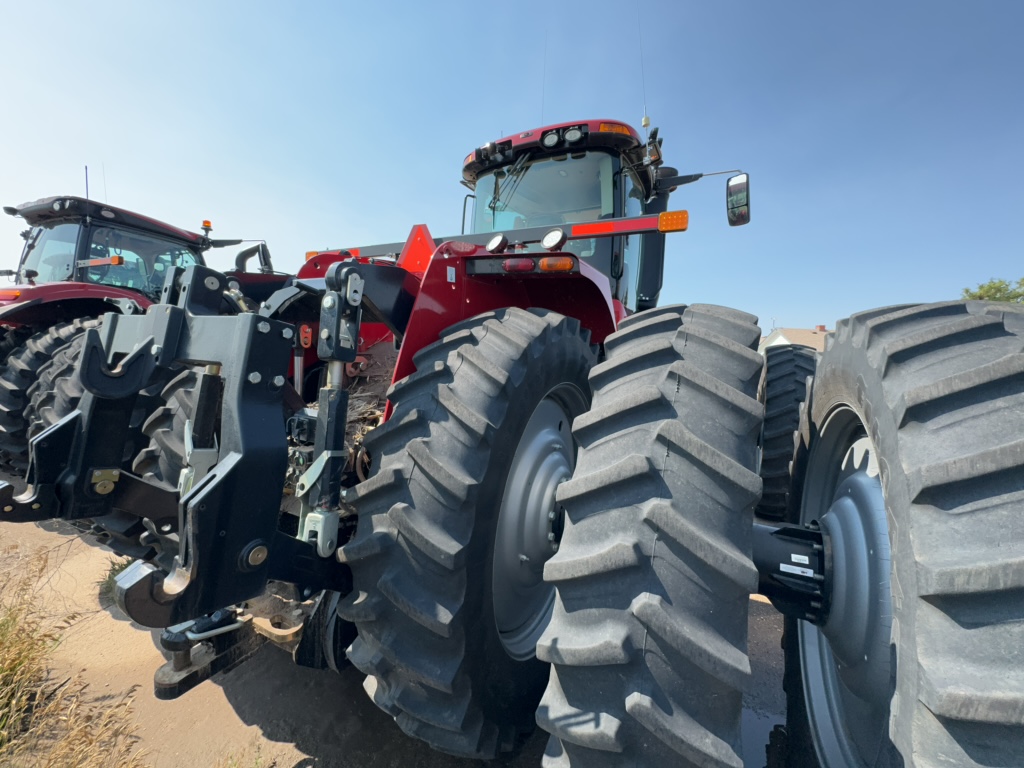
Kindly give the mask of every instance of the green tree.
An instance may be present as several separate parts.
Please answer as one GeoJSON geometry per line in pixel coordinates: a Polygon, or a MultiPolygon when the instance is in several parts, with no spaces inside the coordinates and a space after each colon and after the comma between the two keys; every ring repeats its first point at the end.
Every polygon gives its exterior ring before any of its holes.
{"type": "Polygon", "coordinates": [[[962,293],[962,299],[976,299],[992,301],[1004,301],[1016,303],[1024,303],[1024,278],[1019,279],[1014,286],[1005,280],[994,278],[985,283],[979,284],[975,290],[965,288],[962,293]]]}

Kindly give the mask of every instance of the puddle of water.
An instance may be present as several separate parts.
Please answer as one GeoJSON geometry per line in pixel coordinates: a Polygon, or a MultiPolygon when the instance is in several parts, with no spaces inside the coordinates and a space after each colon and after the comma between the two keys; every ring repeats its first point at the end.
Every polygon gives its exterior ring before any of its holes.
{"type": "Polygon", "coordinates": [[[745,708],[742,713],[742,752],[745,768],[763,768],[766,764],[766,754],[765,749],[769,739],[769,735],[775,725],[784,723],[784,718],[780,716],[760,714],[745,708]]]}

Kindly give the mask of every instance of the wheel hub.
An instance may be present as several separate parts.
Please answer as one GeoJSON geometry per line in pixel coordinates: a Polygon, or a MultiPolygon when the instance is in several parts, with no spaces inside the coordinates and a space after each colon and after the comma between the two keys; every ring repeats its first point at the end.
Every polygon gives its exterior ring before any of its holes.
{"type": "Polygon", "coordinates": [[[844,685],[859,697],[884,706],[888,697],[889,672],[888,667],[891,602],[889,587],[889,546],[884,506],[878,477],[859,471],[842,483],[836,494],[837,498],[821,521],[822,531],[830,537],[832,552],[831,610],[821,632],[827,639],[844,685]]]}
{"type": "Polygon", "coordinates": [[[890,557],[888,525],[877,463],[869,438],[855,436],[863,430],[849,411],[824,428],[818,450],[824,454],[813,469],[832,479],[813,489],[811,498],[806,498],[805,517],[813,516],[815,509],[828,508],[820,518],[821,531],[829,539],[831,550],[831,605],[827,620],[820,628],[806,622],[799,622],[801,667],[812,733],[822,766],[870,766],[881,748],[887,727],[892,671],[890,648],[891,620],[890,557]]]}
{"type": "Polygon", "coordinates": [[[575,450],[571,432],[571,419],[558,401],[549,396],[539,404],[527,424],[511,464],[501,504],[495,541],[492,592],[496,625],[504,647],[514,659],[533,658],[537,640],[549,620],[554,600],[554,589],[543,581],[543,565],[557,551],[561,528],[561,512],[554,501],[557,487],[571,477],[575,462],[575,450]]]}

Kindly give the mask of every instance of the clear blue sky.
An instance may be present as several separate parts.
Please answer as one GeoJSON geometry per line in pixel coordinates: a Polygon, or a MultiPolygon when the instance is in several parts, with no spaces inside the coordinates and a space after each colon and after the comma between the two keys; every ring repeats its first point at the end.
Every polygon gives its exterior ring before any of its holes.
{"type": "MultiPolygon", "coordinates": [[[[5,0],[0,28],[3,116],[0,122],[0,204],[11,205],[49,195],[84,192],[83,166],[89,164],[91,196],[189,228],[212,218],[217,237],[265,238],[279,266],[295,271],[305,250],[402,240],[414,223],[427,223],[436,236],[458,232],[461,212],[460,162],[472,148],[507,134],[563,120],[608,116],[639,126],[644,108],[661,131],[667,163],[686,173],[742,168],[752,174],[752,224],[731,230],[724,221],[724,177],[702,180],[677,192],[672,207],[690,209],[691,231],[670,237],[662,302],[713,302],[759,314],[763,328],[829,325],[854,311],[902,302],[946,300],[990,277],[1024,277],[1021,219],[1024,166],[1024,4],[1018,0],[819,2],[643,0],[639,32],[635,1],[412,2],[52,2],[42,6],[5,0]]],[[[20,251],[22,222],[0,214],[1,267],[13,267],[20,251]]]]}

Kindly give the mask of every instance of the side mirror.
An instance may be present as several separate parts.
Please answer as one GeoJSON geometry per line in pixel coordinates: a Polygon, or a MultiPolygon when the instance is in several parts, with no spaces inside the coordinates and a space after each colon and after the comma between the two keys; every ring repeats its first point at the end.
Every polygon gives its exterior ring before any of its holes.
{"type": "Polygon", "coordinates": [[[749,192],[749,175],[745,173],[730,177],[727,182],[727,210],[728,222],[730,226],[740,226],[749,223],[750,219],[749,192]]]}
{"type": "Polygon", "coordinates": [[[0,270],[0,277],[15,277],[18,273],[14,270],[8,269],[0,270]]]}

